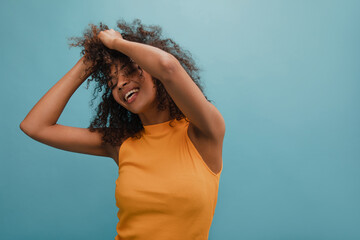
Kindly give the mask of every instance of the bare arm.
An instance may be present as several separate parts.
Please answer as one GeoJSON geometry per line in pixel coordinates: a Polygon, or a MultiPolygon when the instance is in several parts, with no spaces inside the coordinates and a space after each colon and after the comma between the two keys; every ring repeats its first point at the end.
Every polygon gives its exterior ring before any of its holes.
{"type": "Polygon", "coordinates": [[[171,56],[170,54],[160,49],[153,46],[135,42],[129,41],[121,38],[117,38],[113,40],[112,47],[113,49],[121,52],[130,57],[138,65],[152,76],[162,81],[166,76],[167,72],[167,65],[171,56]]]}
{"type": "Polygon", "coordinates": [[[89,67],[89,63],[83,63],[84,57],[82,57],[72,68],[72,69],[61,78],[36,104],[27,115],[20,125],[22,131],[35,140],[54,147],[68,151],[94,155],[112,157],[115,161],[116,154],[110,146],[101,146],[101,135],[97,132],[91,132],[86,128],[80,128],[64,126],[56,123],[70,98],[77,89],[87,78],[92,73],[86,73],[85,70],[89,67]]]}
{"type": "Polygon", "coordinates": [[[27,115],[20,125],[22,130],[28,130],[24,133],[35,133],[41,130],[45,127],[48,127],[56,124],[56,123],[67,103],[70,98],[76,90],[85,80],[89,75],[82,77],[80,76],[85,74],[85,69],[86,65],[82,62],[84,58],[81,58],[69,72],[63,76],[36,104],[27,115]]]}
{"type": "Polygon", "coordinates": [[[151,75],[160,80],[171,97],[179,108],[190,121],[193,126],[206,137],[213,140],[216,142],[222,142],[225,134],[225,124],[224,119],[221,114],[215,106],[206,100],[204,95],[174,56],[158,48],[145,44],[124,40],[119,34],[113,33],[115,37],[109,44],[111,48],[121,52],[133,59],[137,64],[151,75]]]}

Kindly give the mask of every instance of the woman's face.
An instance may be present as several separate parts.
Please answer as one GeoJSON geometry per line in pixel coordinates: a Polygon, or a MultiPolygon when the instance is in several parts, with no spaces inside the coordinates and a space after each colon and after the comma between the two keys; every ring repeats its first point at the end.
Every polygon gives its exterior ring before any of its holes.
{"type": "MultiPolygon", "coordinates": [[[[135,114],[144,113],[151,109],[155,109],[156,95],[156,88],[153,82],[151,75],[145,71],[139,68],[139,66],[135,63],[133,63],[135,67],[136,71],[135,71],[126,77],[124,75],[124,70],[120,70],[120,63],[118,66],[118,71],[116,75],[116,70],[115,65],[111,65],[111,76],[113,77],[111,81],[113,85],[112,90],[112,94],[116,102],[131,112],[135,114]],[[134,90],[133,94],[131,90],[134,90]]],[[[110,81],[109,84],[110,87],[110,81]]]]}

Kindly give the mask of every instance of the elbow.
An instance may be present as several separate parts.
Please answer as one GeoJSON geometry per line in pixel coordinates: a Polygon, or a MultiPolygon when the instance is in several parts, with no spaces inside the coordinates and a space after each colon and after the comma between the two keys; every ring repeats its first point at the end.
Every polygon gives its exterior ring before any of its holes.
{"type": "Polygon", "coordinates": [[[19,126],[22,131],[23,132],[30,137],[34,136],[33,135],[34,130],[32,126],[30,126],[32,125],[24,121],[22,121],[19,126]]]}
{"type": "Polygon", "coordinates": [[[162,70],[163,74],[161,79],[167,81],[171,79],[171,76],[173,76],[174,72],[178,70],[180,65],[179,61],[172,55],[168,53],[163,57],[161,58],[160,63],[162,70]]]}
{"type": "Polygon", "coordinates": [[[218,133],[222,140],[224,139],[226,130],[225,122],[224,118],[220,115],[219,121],[217,127],[218,133]]]}
{"type": "Polygon", "coordinates": [[[25,126],[24,121],[22,121],[19,126],[22,131],[25,132],[25,126]]]}
{"type": "Polygon", "coordinates": [[[28,135],[29,135],[29,130],[25,122],[23,121],[22,121],[19,126],[22,132],[23,132],[28,135]]]}

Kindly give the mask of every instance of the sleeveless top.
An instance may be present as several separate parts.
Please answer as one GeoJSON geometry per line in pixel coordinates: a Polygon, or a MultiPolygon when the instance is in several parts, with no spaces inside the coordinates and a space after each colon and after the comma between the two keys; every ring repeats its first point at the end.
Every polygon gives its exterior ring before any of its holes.
{"type": "Polygon", "coordinates": [[[185,119],[178,120],[174,119],[162,123],[145,126],[140,139],[130,137],[123,142],[119,151],[119,175],[116,181],[116,187],[115,191],[116,205],[119,209],[117,214],[119,221],[116,226],[117,234],[114,240],[147,240],[151,239],[162,240],[207,240],[217,201],[219,182],[223,164],[219,173],[215,174],[206,164],[188,136],[187,131],[189,124],[185,119]]]}

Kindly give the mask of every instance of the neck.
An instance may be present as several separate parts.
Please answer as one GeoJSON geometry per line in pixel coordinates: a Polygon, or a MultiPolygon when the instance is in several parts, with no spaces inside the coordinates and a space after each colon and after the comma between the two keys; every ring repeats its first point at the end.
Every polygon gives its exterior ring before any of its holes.
{"type": "Polygon", "coordinates": [[[170,116],[169,111],[167,108],[165,111],[153,111],[145,113],[140,113],[139,116],[141,121],[143,125],[151,125],[165,122],[171,120],[170,116]]]}

